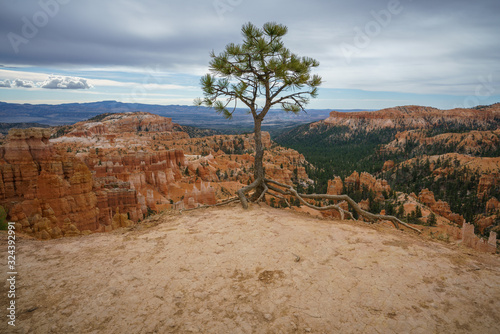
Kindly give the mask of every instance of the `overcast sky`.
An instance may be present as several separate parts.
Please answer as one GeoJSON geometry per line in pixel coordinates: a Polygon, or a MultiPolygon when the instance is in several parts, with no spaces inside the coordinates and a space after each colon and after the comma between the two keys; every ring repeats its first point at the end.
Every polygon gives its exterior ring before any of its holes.
{"type": "Polygon", "coordinates": [[[318,98],[310,103],[309,108],[343,109],[356,108],[374,109],[409,104],[427,105],[445,109],[460,106],[469,107],[500,102],[500,0],[360,0],[342,1],[320,0],[185,0],[181,1],[137,0],[0,0],[0,101],[26,103],[57,103],[111,100],[146,103],[191,105],[194,98],[200,96],[199,78],[208,71],[209,53],[213,48],[218,53],[230,42],[241,43],[241,26],[248,21],[260,26],[265,22],[272,21],[288,25],[289,31],[283,40],[292,52],[317,59],[321,64],[315,71],[325,79],[318,98]]]}

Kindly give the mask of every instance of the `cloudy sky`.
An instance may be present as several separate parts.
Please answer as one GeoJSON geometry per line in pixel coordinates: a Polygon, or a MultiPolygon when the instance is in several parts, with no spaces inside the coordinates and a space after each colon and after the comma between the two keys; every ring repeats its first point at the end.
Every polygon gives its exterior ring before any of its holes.
{"type": "Polygon", "coordinates": [[[288,25],[289,31],[284,40],[286,46],[299,55],[313,57],[321,63],[316,71],[324,80],[319,96],[310,103],[309,108],[341,109],[358,108],[375,109],[399,105],[418,104],[446,109],[461,106],[469,107],[500,102],[500,0],[353,0],[349,1],[315,0],[186,0],[180,1],[140,0],[0,0],[0,101],[22,103],[60,103],[111,100],[146,103],[192,105],[193,98],[201,96],[199,77],[208,71],[209,53],[212,49],[219,53],[227,43],[241,41],[240,26],[249,21],[261,27],[264,22],[272,21],[288,25]]]}

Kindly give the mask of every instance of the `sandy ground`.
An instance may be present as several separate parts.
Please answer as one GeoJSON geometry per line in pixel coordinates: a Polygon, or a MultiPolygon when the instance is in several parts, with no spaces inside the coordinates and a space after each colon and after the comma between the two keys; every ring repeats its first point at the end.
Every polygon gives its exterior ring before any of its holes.
{"type": "MultiPolygon", "coordinates": [[[[197,210],[181,214],[172,212],[153,219],[147,226],[84,237],[68,238],[45,242],[25,239],[18,241],[17,326],[13,330],[2,315],[1,333],[329,333],[500,333],[500,260],[498,255],[479,254],[456,245],[446,244],[381,226],[372,226],[359,222],[336,222],[318,219],[302,214],[255,205],[246,211],[235,205],[227,207],[197,210]]],[[[5,283],[0,300],[3,311],[7,302],[5,283]]],[[[1,234],[1,249],[6,249],[6,236],[1,234]]]]}

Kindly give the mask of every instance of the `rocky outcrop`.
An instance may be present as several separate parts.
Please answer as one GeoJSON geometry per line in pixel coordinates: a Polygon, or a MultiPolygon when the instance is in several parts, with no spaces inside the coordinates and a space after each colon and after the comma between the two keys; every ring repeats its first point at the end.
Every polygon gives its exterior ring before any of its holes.
{"type": "Polygon", "coordinates": [[[119,180],[113,176],[108,177],[99,177],[94,179],[94,187],[93,189],[97,197],[97,206],[99,209],[99,216],[98,221],[100,225],[99,231],[107,231],[112,229],[112,221],[114,213],[117,210],[127,215],[128,218],[135,222],[136,222],[143,218],[147,211],[147,207],[141,205],[138,195],[136,190],[132,188],[130,183],[119,180]]]}
{"type": "Polygon", "coordinates": [[[127,112],[125,113],[115,113],[102,118],[96,119],[96,117],[88,121],[79,122],[73,125],[70,131],[64,136],[71,137],[91,137],[97,135],[120,134],[130,132],[138,132],[142,131],[149,132],[162,132],[173,131],[174,125],[171,118],[164,117],[145,112],[127,112]]]}
{"type": "Polygon", "coordinates": [[[94,156],[87,156],[84,160],[91,170],[95,172],[95,178],[114,177],[122,181],[130,183],[130,188],[135,189],[140,192],[144,192],[148,189],[152,187],[166,195],[168,195],[169,184],[173,183],[181,178],[180,168],[185,166],[184,155],[182,151],[177,150],[173,151],[145,152],[132,153],[132,152],[121,154],[115,151],[98,158],[94,156]]]}
{"type": "Polygon", "coordinates": [[[362,210],[369,211],[370,207],[370,203],[369,200],[361,200],[359,203],[358,202],[359,206],[362,210]]]}
{"type": "Polygon", "coordinates": [[[485,217],[481,215],[478,215],[480,216],[476,218],[475,225],[476,226],[478,227],[478,231],[482,234],[486,228],[487,228],[493,225],[495,222],[497,218],[497,216],[495,215],[485,217]]]}
{"type": "MultiPolygon", "coordinates": [[[[96,116],[96,118],[57,130],[57,138],[50,138],[50,130],[44,129],[13,130],[4,146],[0,146],[0,204],[9,209],[9,219],[17,222],[21,230],[42,239],[109,231],[121,225],[116,223],[117,211],[135,223],[151,212],[178,206],[189,208],[205,204],[215,204],[217,199],[223,199],[233,195],[235,190],[253,181],[254,143],[253,135],[219,135],[192,139],[168,118],[140,112],[96,116]]],[[[308,179],[305,168],[307,162],[297,151],[272,145],[269,133],[263,132],[262,139],[265,148],[264,167],[268,176],[280,182],[291,184],[299,181],[305,188],[312,181],[308,179]]]]}
{"type": "MultiPolygon", "coordinates": [[[[177,140],[173,142],[167,142],[172,149],[180,149],[186,154],[193,154],[206,155],[211,154],[215,155],[230,154],[244,154],[253,151],[255,147],[255,143],[253,138],[253,134],[247,134],[243,135],[216,135],[199,138],[186,138],[182,140],[177,140]]],[[[262,134],[262,143],[264,148],[271,148],[271,138],[269,133],[264,131],[262,134]]]]}
{"type": "Polygon", "coordinates": [[[486,204],[486,212],[489,213],[494,213],[500,211],[500,201],[499,201],[494,197],[492,197],[486,204]]]}
{"type": "Polygon", "coordinates": [[[442,216],[451,221],[461,226],[466,220],[460,215],[453,213],[450,208],[449,204],[441,200],[436,201],[435,197],[433,192],[427,189],[423,189],[418,196],[418,200],[422,203],[427,206],[435,213],[442,216]]]}
{"type": "Polygon", "coordinates": [[[500,122],[500,104],[497,104],[480,108],[443,110],[429,107],[415,106],[404,106],[389,108],[371,112],[367,111],[359,112],[342,112],[332,111],[329,117],[322,122],[329,125],[336,126],[346,126],[352,129],[357,129],[362,128],[368,131],[375,129],[389,128],[402,129],[426,129],[447,122],[469,125],[473,124],[476,125],[483,123],[487,126],[490,121],[500,122]]]}
{"type": "Polygon", "coordinates": [[[387,181],[382,179],[377,179],[370,174],[365,172],[359,173],[355,171],[349,176],[345,178],[344,183],[345,187],[351,187],[355,190],[359,190],[366,189],[367,191],[371,191],[375,193],[375,201],[383,201],[384,199],[383,192],[390,193],[391,189],[387,181]]]}
{"type": "Polygon", "coordinates": [[[481,199],[485,196],[487,196],[490,190],[491,189],[495,187],[500,186],[500,173],[493,173],[489,174],[485,174],[480,177],[477,194],[478,192],[478,198],[481,199]]]}
{"type": "Polygon", "coordinates": [[[447,148],[451,151],[475,155],[482,152],[495,152],[500,146],[500,129],[492,131],[471,131],[464,133],[444,133],[432,136],[428,136],[427,131],[423,130],[412,130],[399,132],[395,135],[395,139],[383,147],[381,151],[394,153],[403,151],[407,148],[407,144],[411,143],[413,152],[423,153],[435,147],[440,147],[447,148]]]}
{"type": "Polygon", "coordinates": [[[185,156],[181,150],[143,152],[121,152],[117,150],[104,150],[103,154],[98,156],[93,154],[81,157],[94,173],[95,183],[95,190],[101,202],[106,203],[109,209],[104,212],[101,207],[100,223],[107,225],[111,223],[112,212],[118,207],[121,212],[126,212],[134,222],[140,219],[147,213],[148,208],[158,211],[157,204],[165,204],[178,195],[179,182],[183,179],[182,171],[186,168],[185,156]]]}
{"type": "Polygon", "coordinates": [[[338,195],[342,194],[343,190],[343,184],[342,179],[338,176],[333,179],[335,180],[330,180],[328,181],[327,194],[330,195],[338,195]]]}
{"type": "MultiPolygon", "coordinates": [[[[315,214],[325,218],[337,219],[339,220],[344,219],[347,217],[342,217],[342,214],[337,210],[322,210],[320,211],[303,206],[301,206],[300,209],[304,208],[305,209],[309,209],[309,213],[314,215],[315,214]]],[[[345,211],[349,211],[349,206],[347,202],[343,201],[340,202],[336,204],[345,211]]]]}
{"type": "Polygon", "coordinates": [[[69,235],[78,235],[86,230],[94,232],[106,230],[106,226],[110,226],[112,218],[111,213],[117,207],[136,221],[142,218],[143,214],[136,198],[135,191],[129,187],[109,185],[113,182],[95,182],[91,171],[86,164],[72,154],[56,150],[49,141],[50,130],[33,128],[20,130],[16,129],[12,130],[7,139],[7,143],[0,149],[0,203],[9,210],[9,220],[16,222],[20,231],[31,234],[40,239],[49,239],[69,235]]]}
{"type": "Polygon", "coordinates": [[[72,156],[55,152],[49,142],[50,131],[46,129],[32,128],[28,129],[14,129],[10,132],[5,145],[1,148],[0,155],[0,200],[3,206],[9,209],[9,220],[17,222],[20,230],[32,234],[41,239],[46,239],[60,236],[64,220],[69,219],[80,230],[96,230],[98,226],[98,218],[99,211],[96,205],[97,199],[92,189],[93,182],[91,173],[85,164],[72,156]]]}
{"type": "Polygon", "coordinates": [[[188,192],[187,189],[182,202],[177,204],[178,209],[185,208],[189,209],[194,208],[200,205],[214,205],[217,201],[215,195],[215,189],[208,184],[201,182],[198,186],[194,185],[192,190],[188,192]]]}
{"type": "Polygon", "coordinates": [[[452,238],[460,243],[464,246],[475,250],[480,252],[489,253],[496,253],[497,249],[497,232],[491,231],[487,240],[479,237],[474,232],[475,228],[474,224],[464,223],[460,229],[454,225],[442,225],[436,228],[433,228],[434,232],[431,231],[431,236],[443,236],[447,239],[451,237],[452,238]]]}
{"type": "Polygon", "coordinates": [[[0,163],[2,176],[0,179],[0,198],[4,199],[14,197],[25,197],[29,199],[34,199],[37,191],[35,184],[41,169],[45,167],[45,170],[50,169],[59,175],[63,174],[62,166],[62,162],[55,165],[50,165],[49,159],[53,153],[48,142],[50,135],[50,129],[32,128],[30,129],[11,129],[8,136],[7,141],[4,146],[0,148],[0,163]]]}
{"type": "Polygon", "coordinates": [[[63,228],[62,226],[63,233],[65,237],[74,237],[79,236],[82,234],[80,230],[73,224],[71,222],[67,217],[64,221],[63,228]]]}
{"type": "Polygon", "coordinates": [[[464,223],[462,230],[462,244],[470,248],[472,248],[481,252],[496,253],[497,245],[497,236],[496,232],[491,232],[488,240],[487,241],[476,236],[474,232],[474,225],[472,224],[464,223]]]}
{"type": "Polygon", "coordinates": [[[112,227],[113,229],[117,229],[123,227],[128,227],[132,225],[133,223],[133,221],[129,220],[127,214],[123,213],[122,214],[120,213],[118,208],[117,207],[115,215],[113,216],[112,223],[112,227]]]}
{"type": "Polygon", "coordinates": [[[395,165],[395,162],[392,160],[388,160],[387,162],[386,160],[383,166],[382,170],[385,171],[392,169],[395,165]]]}

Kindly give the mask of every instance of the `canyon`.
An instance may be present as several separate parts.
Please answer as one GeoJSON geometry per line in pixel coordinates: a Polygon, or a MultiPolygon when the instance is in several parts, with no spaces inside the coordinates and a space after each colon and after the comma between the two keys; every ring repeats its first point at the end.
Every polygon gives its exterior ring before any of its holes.
{"type": "MultiPolygon", "coordinates": [[[[17,230],[40,239],[50,239],[109,231],[134,225],[149,216],[170,209],[183,210],[216,203],[233,197],[237,189],[253,182],[253,134],[227,135],[205,135],[201,132],[185,129],[168,118],[146,112],[105,113],[74,125],[48,129],[35,128],[11,130],[0,148],[0,205],[7,209],[9,221],[15,221],[17,230]]],[[[399,107],[373,112],[331,113],[327,120],[309,125],[312,129],[321,124],[331,127],[347,126],[357,131],[361,126],[371,132],[386,126],[398,129],[393,140],[377,149],[381,155],[401,155],[407,144],[412,143],[415,151],[425,151],[429,145],[465,147],[469,149],[468,154],[450,153],[428,157],[432,167],[438,159],[450,158],[460,161],[461,167],[479,170],[477,197],[488,202],[487,209],[475,218],[476,232],[493,236],[500,230],[495,226],[500,206],[496,197],[490,195],[499,185],[500,158],[469,155],[486,147],[492,151],[498,148],[498,130],[475,130],[465,134],[449,133],[433,135],[423,132],[428,126],[454,120],[465,124],[481,122],[484,129],[498,117],[498,106],[494,105],[477,111],[465,110],[453,110],[442,113],[437,109],[413,106],[399,107]],[[418,129],[406,129],[418,125],[418,129]]],[[[358,203],[364,210],[378,210],[385,215],[388,204],[402,209],[402,216],[407,217],[415,214],[417,208],[424,214],[414,223],[427,234],[446,234],[454,240],[469,240],[462,235],[466,219],[428,189],[420,189],[417,195],[393,190],[389,176],[391,172],[412,164],[419,157],[402,161],[386,160],[380,173],[371,174],[363,171],[355,171],[342,178],[332,173],[328,179],[326,193],[336,195],[346,193],[356,194],[358,203]],[[431,214],[437,215],[437,226],[425,226],[431,214]]],[[[311,190],[317,184],[307,174],[319,170],[296,150],[277,145],[265,131],[262,139],[265,147],[264,165],[267,176],[279,182],[311,190]]],[[[337,212],[316,213],[295,203],[292,209],[323,217],[341,218],[337,212]]],[[[451,173],[451,169],[437,167],[431,169],[435,179],[451,173]]],[[[274,206],[286,206],[285,201],[278,202],[266,196],[265,203],[274,206]]],[[[496,251],[496,239],[489,238],[495,248],[484,248],[489,252],[496,251]]],[[[471,247],[481,248],[479,242],[467,242],[471,247]]],[[[327,201],[314,204],[327,205],[327,201]]],[[[346,203],[339,204],[347,210],[346,203]]]]}
{"type": "MultiPolygon", "coordinates": [[[[105,115],[65,128],[65,134],[57,136],[49,129],[34,128],[10,130],[4,145],[0,147],[0,205],[7,209],[9,221],[14,221],[18,230],[41,239],[47,239],[108,231],[140,221],[148,215],[167,209],[186,209],[204,205],[214,205],[218,199],[224,199],[233,195],[235,191],[252,180],[253,157],[251,153],[253,146],[253,135],[220,135],[197,138],[192,138],[170,119],[144,112],[105,115]]],[[[272,144],[268,133],[263,133],[263,142],[266,148],[265,165],[268,175],[281,182],[290,183],[292,179],[306,183],[311,182],[307,177],[304,166],[306,162],[303,156],[292,150],[283,148],[272,144]]]]}
{"type": "MultiPolygon", "coordinates": [[[[297,127],[275,138],[279,144],[295,149],[304,154],[306,159],[318,169],[308,169],[309,177],[316,181],[316,193],[335,193],[346,192],[355,197],[362,206],[376,212],[381,209],[392,211],[387,202],[398,208],[403,205],[400,218],[426,223],[426,214],[417,220],[407,215],[414,214],[417,206],[420,211],[436,214],[438,224],[449,224],[458,230],[464,226],[464,221],[474,225],[476,233],[487,239],[491,232],[500,233],[500,215],[496,204],[500,196],[500,102],[492,105],[463,109],[442,110],[423,106],[401,106],[374,111],[344,112],[332,111],[325,120],[297,127]],[[381,192],[359,187],[345,187],[346,180],[358,177],[364,173],[369,173],[375,178],[387,183],[393,191],[406,196],[391,194],[390,198],[382,199],[381,192]],[[377,197],[380,205],[370,203],[377,197]]],[[[459,231],[447,233],[444,228],[440,233],[450,238],[461,239],[459,231]]]]}

